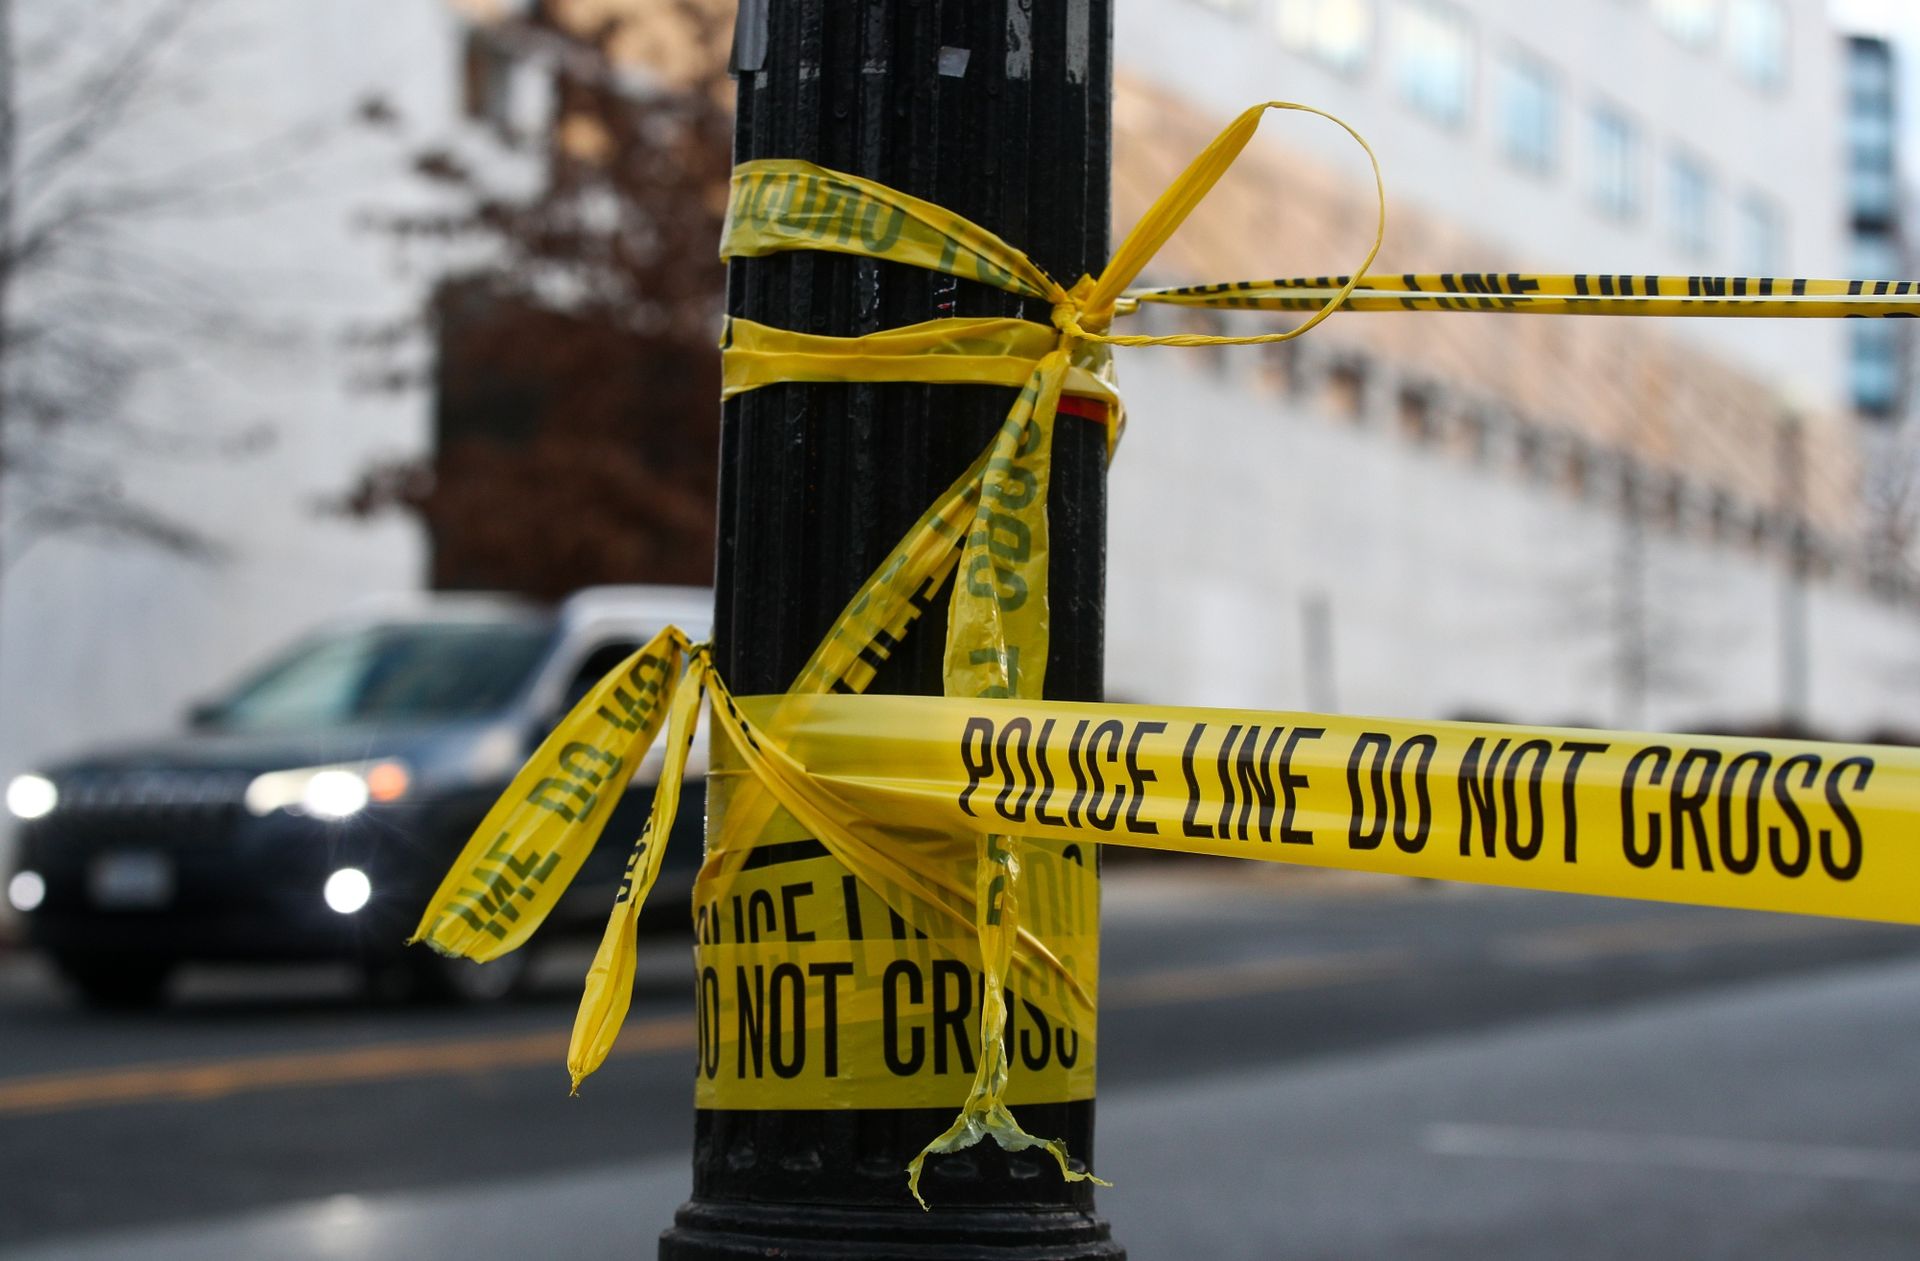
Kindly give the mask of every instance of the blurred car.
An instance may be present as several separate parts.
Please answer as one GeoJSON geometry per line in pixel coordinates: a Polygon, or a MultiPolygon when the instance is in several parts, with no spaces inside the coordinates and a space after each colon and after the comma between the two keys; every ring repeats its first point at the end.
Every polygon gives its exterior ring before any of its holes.
{"type": "MultiPolygon", "coordinates": [[[[530,751],[591,686],[669,622],[702,639],[711,619],[712,592],[695,588],[611,587],[585,590],[551,610],[485,596],[435,595],[326,626],[217,699],[192,708],[185,732],[154,742],[93,753],[11,781],[5,800],[20,822],[17,863],[7,890],[36,945],[85,999],[101,1006],[159,1003],[177,966],[192,961],[352,960],[383,993],[475,1001],[514,989],[527,970],[527,949],[482,966],[401,945],[459,851],[530,751]]],[[[573,931],[597,935],[610,912],[630,846],[644,826],[666,741],[659,740],[607,822],[601,840],[543,929],[540,941],[573,931]]],[[[690,757],[686,788],[645,924],[683,926],[702,849],[706,744],[702,737],[690,757]]]]}

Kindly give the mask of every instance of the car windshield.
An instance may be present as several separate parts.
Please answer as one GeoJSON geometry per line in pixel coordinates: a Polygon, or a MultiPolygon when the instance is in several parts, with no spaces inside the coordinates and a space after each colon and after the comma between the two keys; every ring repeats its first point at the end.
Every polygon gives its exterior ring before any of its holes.
{"type": "Polygon", "coordinates": [[[503,708],[521,688],[547,648],[553,634],[547,625],[532,623],[423,623],[374,626],[311,639],[264,670],[204,714],[204,725],[226,730],[309,729],[367,723],[399,723],[491,714],[503,708]]]}

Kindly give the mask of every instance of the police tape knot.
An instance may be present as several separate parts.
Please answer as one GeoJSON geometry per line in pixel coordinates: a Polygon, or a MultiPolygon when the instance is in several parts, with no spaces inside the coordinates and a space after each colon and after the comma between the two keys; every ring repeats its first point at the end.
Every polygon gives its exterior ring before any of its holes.
{"type": "Polygon", "coordinates": [[[1087,304],[1093,294],[1097,282],[1091,275],[1084,275],[1052,305],[1051,324],[1063,334],[1063,342],[1072,339],[1094,339],[1100,337],[1111,322],[1114,312],[1111,304],[1097,312],[1087,310],[1087,304]]]}

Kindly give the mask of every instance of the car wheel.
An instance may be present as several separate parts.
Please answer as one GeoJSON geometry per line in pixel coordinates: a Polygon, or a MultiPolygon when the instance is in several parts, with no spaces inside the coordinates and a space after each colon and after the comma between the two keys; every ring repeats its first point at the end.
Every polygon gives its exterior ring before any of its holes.
{"type": "Polygon", "coordinates": [[[106,957],[60,957],[55,960],[57,969],[86,1005],[103,1010],[134,1010],[155,1008],[164,1004],[174,966],[170,963],[141,959],[106,957]]]}

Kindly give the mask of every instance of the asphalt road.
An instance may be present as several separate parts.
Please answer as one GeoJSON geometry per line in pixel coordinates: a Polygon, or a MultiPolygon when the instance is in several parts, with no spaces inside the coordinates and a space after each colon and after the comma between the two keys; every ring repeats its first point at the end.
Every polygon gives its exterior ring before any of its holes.
{"type": "MultiPolygon", "coordinates": [[[[1920,1019],[1920,930],[1194,863],[1123,871],[1109,883],[1104,949],[1099,1170],[1122,1183],[1102,1203],[1136,1257],[1301,1255],[1920,1256],[1920,1095],[1908,1084],[1920,1019]]],[[[684,945],[651,951],[621,1047],[578,1099],[567,1099],[561,1058],[584,958],[550,958],[533,999],[477,1012],[389,1009],[362,1002],[344,975],[324,970],[194,973],[165,1014],[106,1017],[72,1006],[33,960],[0,957],[0,1248],[38,1256],[326,1255],[439,1254],[407,1231],[425,1220],[466,1222],[505,1253],[513,1221],[566,1219],[575,1232],[540,1236],[543,1255],[642,1255],[685,1187],[693,1036],[684,945]],[[311,1226],[358,1213],[358,1246],[311,1226]],[[635,1217],[641,1187],[654,1187],[653,1219],[635,1217]]]]}

